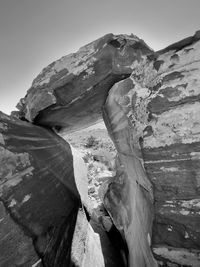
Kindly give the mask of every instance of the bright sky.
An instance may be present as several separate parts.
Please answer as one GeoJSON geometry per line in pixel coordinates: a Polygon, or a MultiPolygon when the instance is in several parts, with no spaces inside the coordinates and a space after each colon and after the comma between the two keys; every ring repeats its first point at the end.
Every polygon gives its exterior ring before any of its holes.
{"type": "Polygon", "coordinates": [[[32,81],[39,73],[43,68],[53,61],[65,55],[76,51],[80,47],[110,32],[117,34],[122,33],[128,34],[132,33],[145,40],[146,43],[156,50],[160,49],[174,42],[194,34],[196,30],[200,29],[200,0],[89,0],[0,0],[0,110],[7,113],[14,109],[19,99],[25,95],[26,91],[31,85],[32,81]]]}

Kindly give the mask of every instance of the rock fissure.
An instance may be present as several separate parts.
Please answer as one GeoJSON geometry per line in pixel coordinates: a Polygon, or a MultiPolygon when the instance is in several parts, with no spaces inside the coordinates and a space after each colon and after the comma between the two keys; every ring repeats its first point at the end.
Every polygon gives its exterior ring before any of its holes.
{"type": "MultiPolygon", "coordinates": [[[[34,81],[26,96],[18,103],[19,113],[15,112],[9,117],[0,113],[0,163],[0,187],[1,197],[6,204],[10,216],[5,217],[5,207],[0,204],[0,237],[5,238],[7,247],[12,250],[12,261],[7,257],[5,249],[0,257],[0,264],[6,262],[6,267],[12,267],[13,262],[18,265],[33,266],[40,260],[30,239],[19,229],[23,225],[38,237],[34,245],[43,257],[43,266],[98,267],[109,267],[126,266],[130,267],[185,266],[198,267],[200,263],[200,207],[199,202],[200,172],[200,124],[199,120],[200,104],[199,54],[200,46],[200,36],[198,31],[194,36],[185,39],[162,50],[154,53],[142,40],[135,36],[109,34],[82,48],[77,52],[64,57],[45,68],[34,81]],[[64,134],[86,127],[103,116],[108,131],[118,152],[115,174],[111,177],[107,177],[101,188],[101,196],[104,206],[111,218],[105,213],[99,216],[90,210],[87,189],[87,176],[83,162],[76,151],[55,133],[46,128],[52,128],[64,134]],[[114,251],[107,238],[106,232],[112,236],[112,229],[119,232],[126,245],[121,244],[114,251]],[[21,251],[10,246],[14,239],[19,241],[17,248],[25,248],[25,255],[20,262],[21,251]],[[90,221],[80,206],[81,201],[92,215],[90,221]],[[5,228],[4,219],[10,222],[11,228],[5,228]],[[15,231],[11,233],[11,240],[7,237],[12,226],[15,231]],[[11,218],[17,213],[17,221],[11,218]],[[1,228],[6,230],[5,235],[1,232],[1,228]],[[108,256],[105,249],[110,252],[112,256],[108,256]]],[[[0,250],[3,245],[0,238],[0,250]]]]}

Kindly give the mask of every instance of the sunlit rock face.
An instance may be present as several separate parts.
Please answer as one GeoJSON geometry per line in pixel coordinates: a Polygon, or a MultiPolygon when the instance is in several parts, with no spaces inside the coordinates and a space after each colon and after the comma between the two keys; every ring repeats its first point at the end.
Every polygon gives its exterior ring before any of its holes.
{"type": "Polygon", "coordinates": [[[140,39],[133,35],[118,35],[108,34],[103,37],[79,49],[78,52],[65,56],[58,60],[52,63],[44,69],[42,71],[33,82],[25,97],[18,105],[21,117],[25,117],[28,121],[45,126],[52,127],[66,127],[67,131],[79,129],[91,124],[101,117],[101,108],[106,98],[108,92],[114,83],[129,76],[132,71],[132,63],[141,59],[141,56],[148,54],[153,51],[140,39]]]}
{"type": "MultiPolygon", "coordinates": [[[[200,179],[200,102],[200,70],[200,35],[198,31],[194,36],[186,39],[152,55],[139,62],[133,63],[133,72],[129,78],[114,85],[110,92],[105,105],[105,117],[109,131],[118,149],[120,162],[121,170],[107,187],[108,189],[104,197],[104,202],[116,225],[124,234],[131,252],[134,253],[134,244],[131,244],[131,236],[145,240],[150,232],[142,222],[138,227],[137,219],[151,223],[151,215],[146,215],[151,205],[151,187],[145,179],[145,175],[141,172],[143,159],[147,177],[153,186],[155,206],[155,218],[152,239],[154,254],[161,266],[200,266],[200,199],[199,195],[200,179]],[[144,192],[142,196],[136,192],[144,192]],[[132,165],[127,165],[130,160],[132,165]]],[[[143,263],[136,266],[150,266],[143,263]]],[[[143,259],[145,252],[142,256],[137,252],[143,259]]],[[[135,266],[130,262],[130,266],[135,266]]]]}
{"type": "Polygon", "coordinates": [[[142,129],[134,127],[133,120],[131,116],[134,103],[130,100],[133,93],[129,91],[134,87],[128,87],[132,84],[131,80],[126,80],[115,84],[110,91],[103,110],[104,120],[110,135],[117,149],[118,153],[117,171],[115,177],[107,183],[107,189],[103,197],[104,204],[117,228],[121,233],[127,243],[129,253],[128,254],[128,266],[132,267],[136,266],[143,267],[156,267],[157,263],[154,259],[150,248],[152,229],[152,224],[154,215],[153,206],[153,192],[151,184],[147,177],[143,166],[143,162],[139,142],[142,130],[142,129]]]}
{"type": "Polygon", "coordinates": [[[73,156],[69,144],[52,131],[19,120],[15,120],[0,112],[0,252],[0,266],[42,266],[41,259],[45,266],[69,266],[70,258],[71,241],[76,220],[77,213],[80,203],[80,196],[75,182],[73,164],[73,156]]]}

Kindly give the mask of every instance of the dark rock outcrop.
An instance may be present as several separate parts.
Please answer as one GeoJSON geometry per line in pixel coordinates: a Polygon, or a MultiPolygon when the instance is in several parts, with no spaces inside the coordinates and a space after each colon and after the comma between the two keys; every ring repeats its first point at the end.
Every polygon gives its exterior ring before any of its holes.
{"type": "Polygon", "coordinates": [[[91,124],[101,117],[101,108],[106,98],[108,92],[114,83],[123,79],[130,75],[132,71],[132,63],[136,60],[140,60],[142,55],[153,52],[142,40],[135,36],[107,34],[103,37],[83,47],[76,53],[65,56],[51,64],[42,71],[34,81],[26,96],[18,105],[20,112],[20,116],[25,118],[30,121],[44,126],[60,128],[61,127],[67,127],[68,132],[91,124]]]}
{"type": "Polygon", "coordinates": [[[0,257],[0,266],[30,266],[36,263],[41,258],[45,266],[68,266],[71,257],[65,255],[70,254],[73,231],[80,202],[80,197],[76,185],[74,177],[73,158],[70,146],[61,138],[52,131],[19,120],[15,120],[0,112],[0,230],[0,246],[1,250],[0,257]]]}
{"type": "Polygon", "coordinates": [[[0,257],[0,267],[25,266],[31,266],[35,264],[36,267],[42,266],[41,260],[37,254],[34,248],[32,239],[28,236],[24,234],[24,233],[20,228],[13,220],[8,213],[2,201],[0,201],[0,252],[1,250],[0,257]]]}
{"type": "Polygon", "coordinates": [[[0,253],[0,267],[7,267],[20,266],[31,267],[40,267],[44,266],[53,267],[71,266],[72,267],[91,267],[95,266],[104,267],[123,267],[123,262],[117,248],[113,248],[102,225],[92,220],[89,222],[85,212],[80,207],[82,202],[89,210],[87,178],[86,167],[78,152],[52,130],[43,128],[0,113],[0,253]]]}

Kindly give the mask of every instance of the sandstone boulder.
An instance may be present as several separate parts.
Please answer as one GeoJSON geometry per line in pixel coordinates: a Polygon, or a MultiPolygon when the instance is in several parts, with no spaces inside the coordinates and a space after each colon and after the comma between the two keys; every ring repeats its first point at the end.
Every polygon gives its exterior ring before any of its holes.
{"type": "Polygon", "coordinates": [[[91,124],[101,117],[101,108],[106,98],[108,91],[114,83],[129,76],[132,71],[132,63],[136,60],[140,60],[141,56],[153,51],[140,39],[133,35],[118,35],[108,34],[103,37],[81,48],[78,52],[65,56],[46,67],[36,78],[33,82],[24,99],[22,99],[18,105],[20,112],[20,116],[25,118],[31,122],[45,126],[58,128],[63,127],[67,127],[67,131],[79,129],[91,124]]]}

